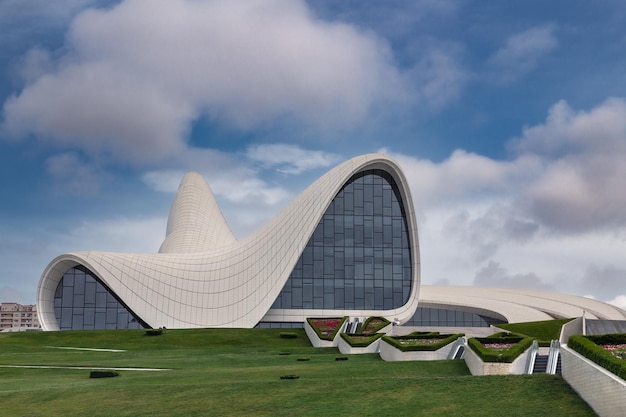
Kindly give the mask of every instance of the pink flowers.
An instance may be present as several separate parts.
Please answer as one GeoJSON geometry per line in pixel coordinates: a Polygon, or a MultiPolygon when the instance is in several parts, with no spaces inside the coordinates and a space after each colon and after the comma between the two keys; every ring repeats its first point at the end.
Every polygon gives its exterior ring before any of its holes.
{"type": "Polygon", "coordinates": [[[626,344],[608,344],[606,345],[602,345],[603,348],[608,351],[614,356],[620,359],[625,360],[626,360],[626,344]]]}
{"type": "Polygon", "coordinates": [[[320,333],[324,338],[332,334],[340,323],[341,323],[341,319],[333,318],[327,319],[312,319],[311,324],[316,328],[317,328],[320,333]]]}

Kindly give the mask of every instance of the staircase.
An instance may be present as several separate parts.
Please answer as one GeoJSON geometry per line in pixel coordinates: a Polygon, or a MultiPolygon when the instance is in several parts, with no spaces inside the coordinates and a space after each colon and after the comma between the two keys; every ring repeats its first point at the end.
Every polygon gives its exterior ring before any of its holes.
{"type": "Polygon", "coordinates": [[[533,374],[540,373],[546,373],[547,369],[548,359],[549,355],[537,355],[535,359],[532,372],[533,374]]]}
{"type": "Polygon", "coordinates": [[[460,346],[455,354],[453,359],[462,359],[464,356],[464,352],[465,348],[464,346],[460,346]]]}

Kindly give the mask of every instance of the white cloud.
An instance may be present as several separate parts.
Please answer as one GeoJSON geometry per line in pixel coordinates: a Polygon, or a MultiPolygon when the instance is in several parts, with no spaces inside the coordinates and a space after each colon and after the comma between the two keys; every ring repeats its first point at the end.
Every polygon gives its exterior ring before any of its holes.
{"type": "Polygon", "coordinates": [[[109,9],[87,10],[76,17],[67,36],[66,53],[57,63],[58,69],[42,75],[5,103],[5,129],[16,138],[35,133],[40,139],[81,148],[91,155],[113,155],[129,161],[154,161],[183,151],[190,123],[204,113],[213,120],[245,129],[264,126],[278,119],[290,118],[315,128],[350,127],[366,119],[372,107],[379,101],[405,99],[401,77],[393,65],[388,44],[373,35],[346,24],[324,22],[315,18],[303,1],[281,0],[236,2],[175,0],[157,0],[147,3],[137,0],[127,0],[109,9]]]}
{"type": "Polygon", "coordinates": [[[460,96],[461,92],[467,81],[468,77],[466,71],[461,64],[458,57],[457,46],[453,44],[435,45],[425,45],[419,53],[419,57],[416,63],[406,74],[414,87],[412,91],[416,101],[426,108],[437,110],[454,101],[460,96]]]}
{"type": "Polygon", "coordinates": [[[286,174],[299,174],[305,171],[321,168],[326,168],[335,164],[341,160],[340,156],[329,152],[308,150],[295,145],[285,144],[271,144],[267,145],[258,145],[249,147],[245,155],[251,160],[258,163],[267,168],[274,168],[279,172],[286,174]]]}
{"type": "Polygon", "coordinates": [[[626,180],[626,165],[622,164],[626,156],[626,100],[612,97],[590,111],[574,111],[563,100],[553,106],[545,123],[525,129],[521,138],[516,139],[512,145],[518,152],[535,155],[546,160],[546,170],[520,194],[521,200],[527,201],[530,213],[547,226],[564,232],[589,230],[597,227],[620,228],[626,226],[626,195],[623,191],[626,180]]]}
{"type": "Polygon", "coordinates": [[[534,273],[516,274],[512,274],[500,264],[491,260],[489,263],[478,271],[474,277],[474,285],[489,287],[521,288],[538,289],[554,291],[555,287],[552,285],[544,283],[541,278],[534,273]]]}
{"type": "Polygon", "coordinates": [[[95,194],[99,192],[101,188],[101,184],[106,181],[109,175],[101,170],[93,164],[83,161],[77,154],[70,152],[50,156],[46,161],[45,166],[46,172],[54,182],[53,185],[59,192],[74,194],[95,194]]]}
{"type": "Polygon", "coordinates": [[[535,27],[516,34],[508,38],[504,46],[497,50],[487,61],[487,65],[492,74],[491,76],[496,82],[503,83],[508,83],[516,81],[522,78],[537,67],[542,58],[558,46],[558,42],[554,34],[555,27],[551,25],[535,27]]]}
{"type": "Polygon", "coordinates": [[[619,295],[617,296],[611,300],[607,301],[608,303],[616,306],[625,310],[626,310],[626,295],[619,295]]]}
{"type": "Polygon", "coordinates": [[[498,160],[457,150],[446,159],[437,163],[404,155],[391,154],[402,166],[410,185],[418,214],[423,279],[425,283],[448,282],[453,284],[516,285],[555,289],[559,291],[580,294],[591,294],[600,299],[614,298],[626,278],[626,205],[626,170],[622,162],[626,158],[626,102],[622,99],[610,99],[587,111],[574,111],[563,101],[554,105],[544,123],[524,129],[522,136],[511,142],[512,157],[508,160],[498,160]]]}

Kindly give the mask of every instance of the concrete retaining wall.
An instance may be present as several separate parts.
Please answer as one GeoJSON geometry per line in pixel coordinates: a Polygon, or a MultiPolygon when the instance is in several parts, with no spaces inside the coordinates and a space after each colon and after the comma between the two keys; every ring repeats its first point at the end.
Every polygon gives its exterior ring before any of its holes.
{"type": "Polygon", "coordinates": [[[531,349],[528,349],[511,363],[503,363],[483,362],[481,358],[468,346],[466,346],[464,357],[466,364],[472,375],[497,375],[520,374],[525,374],[528,361],[530,355],[531,349]]]}
{"type": "Polygon", "coordinates": [[[414,351],[404,352],[400,350],[381,339],[379,349],[380,357],[386,361],[417,361],[440,360],[447,360],[451,350],[456,346],[455,341],[453,341],[447,345],[435,351],[414,351]]]}
{"type": "Polygon", "coordinates": [[[626,381],[620,378],[564,345],[561,345],[562,375],[565,380],[591,407],[599,416],[614,417],[626,417],[626,381]]]}
{"type": "Polygon", "coordinates": [[[343,354],[358,354],[375,353],[379,352],[380,338],[373,342],[367,347],[353,347],[348,343],[339,335],[338,341],[338,345],[339,351],[343,354]]]}

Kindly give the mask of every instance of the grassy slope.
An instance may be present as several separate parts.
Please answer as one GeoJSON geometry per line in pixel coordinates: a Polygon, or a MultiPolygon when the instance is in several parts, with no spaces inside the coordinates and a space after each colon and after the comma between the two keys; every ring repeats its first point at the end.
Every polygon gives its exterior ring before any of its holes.
{"type": "Polygon", "coordinates": [[[572,320],[573,319],[557,319],[559,320],[554,320],[520,323],[506,324],[498,325],[497,327],[513,332],[525,335],[544,341],[548,341],[559,338],[561,329],[564,324],[572,320]]]}
{"type": "Polygon", "coordinates": [[[551,415],[590,416],[595,415],[561,378],[548,375],[530,376],[471,377],[463,361],[405,362],[386,363],[379,359],[378,355],[351,355],[348,361],[335,361],[337,349],[313,349],[301,330],[297,339],[281,339],[277,329],[214,330],[169,330],[163,336],[144,336],[143,331],[107,331],[0,334],[0,364],[41,365],[67,365],[125,367],[167,367],[173,370],[164,372],[142,372],[122,371],[118,378],[89,379],[87,370],[0,368],[0,415],[62,416],[203,416],[207,415],[232,416],[250,415],[261,416],[348,416],[413,415],[436,416],[538,416],[551,415]],[[64,346],[127,349],[124,353],[59,350],[47,346],[64,346]],[[299,380],[280,380],[280,375],[299,374],[299,380]],[[308,357],[310,361],[296,361],[301,357],[308,357]]]}

